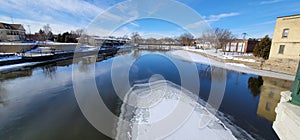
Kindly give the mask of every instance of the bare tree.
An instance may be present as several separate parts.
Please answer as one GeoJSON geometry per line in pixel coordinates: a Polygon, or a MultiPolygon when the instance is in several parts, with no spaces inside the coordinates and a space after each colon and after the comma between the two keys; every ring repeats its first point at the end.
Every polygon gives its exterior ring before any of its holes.
{"type": "Polygon", "coordinates": [[[79,37],[84,34],[84,30],[82,29],[77,29],[75,32],[78,37],[79,37]]]}
{"type": "Polygon", "coordinates": [[[219,41],[220,45],[215,49],[219,49],[223,47],[221,46],[226,46],[227,43],[230,42],[235,39],[235,38],[232,32],[228,29],[224,29],[216,28],[215,31],[216,36],[219,41]]]}
{"type": "Polygon", "coordinates": [[[138,32],[133,32],[132,34],[131,32],[131,37],[132,43],[136,44],[141,43],[139,42],[143,39],[142,38],[139,34],[138,32]]]}
{"type": "Polygon", "coordinates": [[[189,46],[192,46],[194,43],[194,36],[192,34],[188,33],[185,33],[181,35],[178,37],[178,39],[181,43],[182,45],[187,46],[185,45],[189,46]]]}
{"type": "Polygon", "coordinates": [[[228,29],[215,28],[214,30],[209,30],[203,33],[202,36],[203,41],[208,42],[209,42],[212,47],[216,49],[216,51],[224,46],[226,46],[227,43],[230,42],[235,39],[235,37],[232,32],[228,29]]]}
{"type": "Polygon", "coordinates": [[[45,34],[45,40],[48,40],[53,34],[52,35],[52,30],[49,24],[47,24],[43,26],[44,36],[45,34]]]}

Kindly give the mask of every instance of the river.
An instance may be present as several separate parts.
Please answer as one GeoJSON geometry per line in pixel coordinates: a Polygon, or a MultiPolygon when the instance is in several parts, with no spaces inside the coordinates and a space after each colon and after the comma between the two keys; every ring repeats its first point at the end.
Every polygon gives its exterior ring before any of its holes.
{"type": "MultiPolygon", "coordinates": [[[[11,140],[66,139],[70,139],[74,140],[78,139],[110,139],[92,126],[82,113],[77,103],[74,92],[73,86],[72,71],[75,66],[82,73],[90,74],[90,72],[95,71],[95,75],[96,85],[106,105],[115,115],[119,116],[122,102],[117,96],[113,87],[111,76],[111,69],[114,59],[123,57],[133,62],[129,72],[129,81],[130,85],[147,82],[150,77],[155,74],[160,74],[167,80],[179,85],[181,84],[179,72],[170,59],[174,59],[188,65],[193,63],[168,56],[167,52],[156,52],[132,50],[131,52],[103,60],[98,60],[95,56],[80,58],[75,64],[72,60],[65,60],[41,66],[32,67],[6,73],[1,73],[0,80],[0,139],[7,140],[11,140]],[[93,63],[96,59],[97,63],[93,63]]],[[[216,69],[227,72],[225,77],[218,80],[225,81],[226,85],[223,99],[216,115],[220,120],[224,121],[227,127],[231,129],[234,135],[238,138],[247,138],[252,137],[256,139],[279,139],[272,128],[272,123],[276,117],[275,108],[280,99],[280,92],[289,90],[292,82],[285,80],[238,72],[213,67],[204,64],[196,63],[200,81],[199,98],[205,101],[208,100],[210,91],[213,86],[211,79],[211,70],[216,69]]],[[[115,123],[112,119],[111,128],[112,134],[115,130],[115,123]]],[[[115,68],[122,71],[122,66],[115,68]]]]}

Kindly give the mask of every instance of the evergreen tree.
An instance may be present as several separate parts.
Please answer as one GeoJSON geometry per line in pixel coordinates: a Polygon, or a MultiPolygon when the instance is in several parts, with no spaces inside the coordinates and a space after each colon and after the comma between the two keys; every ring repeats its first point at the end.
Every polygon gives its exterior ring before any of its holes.
{"type": "Polygon", "coordinates": [[[271,40],[267,34],[259,43],[257,43],[253,51],[253,55],[256,57],[260,57],[265,59],[265,60],[269,58],[269,56],[271,45],[271,40]]]}
{"type": "Polygon", "coordinates": [[[260,89],[263,84],[263,80],[261,76],[260,76],[256,78],[254,77],[250,77],[248,80],[248,87],[253,96],[254,97],[258,96],[260,94],[261,90],[262,89],[260,89]]]}

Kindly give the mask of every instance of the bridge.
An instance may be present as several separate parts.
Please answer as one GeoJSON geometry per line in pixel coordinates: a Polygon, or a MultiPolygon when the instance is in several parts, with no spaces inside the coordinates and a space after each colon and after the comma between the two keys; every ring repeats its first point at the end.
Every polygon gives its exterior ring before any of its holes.
{"type": "Polygon", "coordinates": [[[137,46],[139,47],[136,47],[140,50],[154,50],[165,51],[174,50],[178,50],[182,49],[183,45],[181,44],[138,44],[137,46]]]}

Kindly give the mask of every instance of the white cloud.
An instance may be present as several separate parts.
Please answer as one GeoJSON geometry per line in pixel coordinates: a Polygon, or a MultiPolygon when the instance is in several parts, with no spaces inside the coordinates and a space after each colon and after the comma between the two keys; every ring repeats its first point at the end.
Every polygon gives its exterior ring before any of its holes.
{"type": "MultiPolygon", "coordinates": [[[[253,26],[261,25],[265,25],[274,24],[276,20],[269,20],[271,21],[267,21],[255,24],[253,26]]],[[[251,26],[251,25],[250,24],[250,26],[251,26]]]]}
{"type": "Polygon", "coordinates": [[[283,0],[268,0],[264,1],[261,1],[260,4],[271,4],[281,2],[283,0]]]}
{"type": "Polygon", "coordinates": [[[201,17],[204,19],[197,22],[184,26],[189,29],[194,28],[200,28],[206,26],[207,26],[207,24],[214,22],[216,22],[224,18],[235,16],[239,15],[239,13],[234,12],[230,13],[224,13],[216,15],[211,15],[207,17],[205,16],[201,17]]]}
{"type": "Polygon", "coordinates": [[[265,35],[269,35],[271,38],[273,35],[273,29],[275,22],[275,20],[271,20],[269,21],[265,21],[249,25],[239,27],[231,30],[235,33],[237,33],[237,36],[235,37],[241,37],[242,33],[247,33],[249,38],[261,38],[265,36],[265,35]]]}
{"type": "Polygon", "coordinates": [[[130,25],[132,25],[136,27],[137,27],[141,26],[135,22],[130,22],[130,25]]]}
{"type": "Polygon", "coordinates": [[[190,29],[196,28],[200,28],[207,25],[207,22],[204,20],[200,20],[200,21],[190,24],[186,25],[185,28],[190,29]]]}
{"type": "Polygon", "coordinates": [[[216,15],[211,15],[207,17],[204,17],[205,21],[208,22],[215,22],[220,20],[224,18],[235,16],[239,15],[239,13],[233,12],[231,13],[224,13],[216,15]]]}
{"type": "MultiPolygon", "coordinates": [[[[30,31],[31,33],[38,32],[40,28],[41,30],[45,24],[46,25],[49,22],[43,22],[32,20],[17,18],[15,18],[14,21],[14,23],[22,24],[28,34],[30,31]],[[30,25],[30,30],[28,26],[28,25],[30,25]]],[[[51,28],[53,33],[60,33],[72,30],[76,30],[77,29],[82,28],[84,27],[72,26],[73,25],[62,23],[57,22],[53,23],[49,23],[49,24],[51,28]]],[[[0,16],[1,22],[11,23],[11,18],[9,17],[4,16],[0,16]]]]}
{"type": "Polygon", "coordinates": [[[1,1],[0,3],[2,10],[0,11],[4,11],[11,14],[7,15],[1,15],[1,22],[7,22],[11,23],[11,19],[12,17],[14,22],[22,24],[27,29],[27,25],[30,25],[31,29],[31,32],[35,32],[40,29],[44,25],[49,23],[52,28],[54,33],[58,33],[64,31],[68,31],[76,29],[81,28],[88,25],[88,23],[92,21],[97,15],[104,11],[104,10],[94,5],[84,1],[76,0],[50,0],[52,1],[46,0],[9,0],[5,1],[1,1]]]}
{"type": "Polygon", "coordinates": [[[65,1],[57,0],[50,0],[52,1],[46,0],[21,0],[23,1],[17,0],[10,0],[8,1],[2,1],[1,4],[3,6],[4,10],[8,10],[8,11],[12,10],[12,12],[16,11],[21,13],[25,15],[34,16],[38,16],[34,18],[44,18],[44,16],[51,17],[56,16],[52,14],[56,14],[59,13],[61,14],[65,14],[76,15],[82,17],[91,17],[95,16],[101,12],[103,11],[103,10],[89,3],[84,1],[74,0],[63,0],[65,1]]]}

